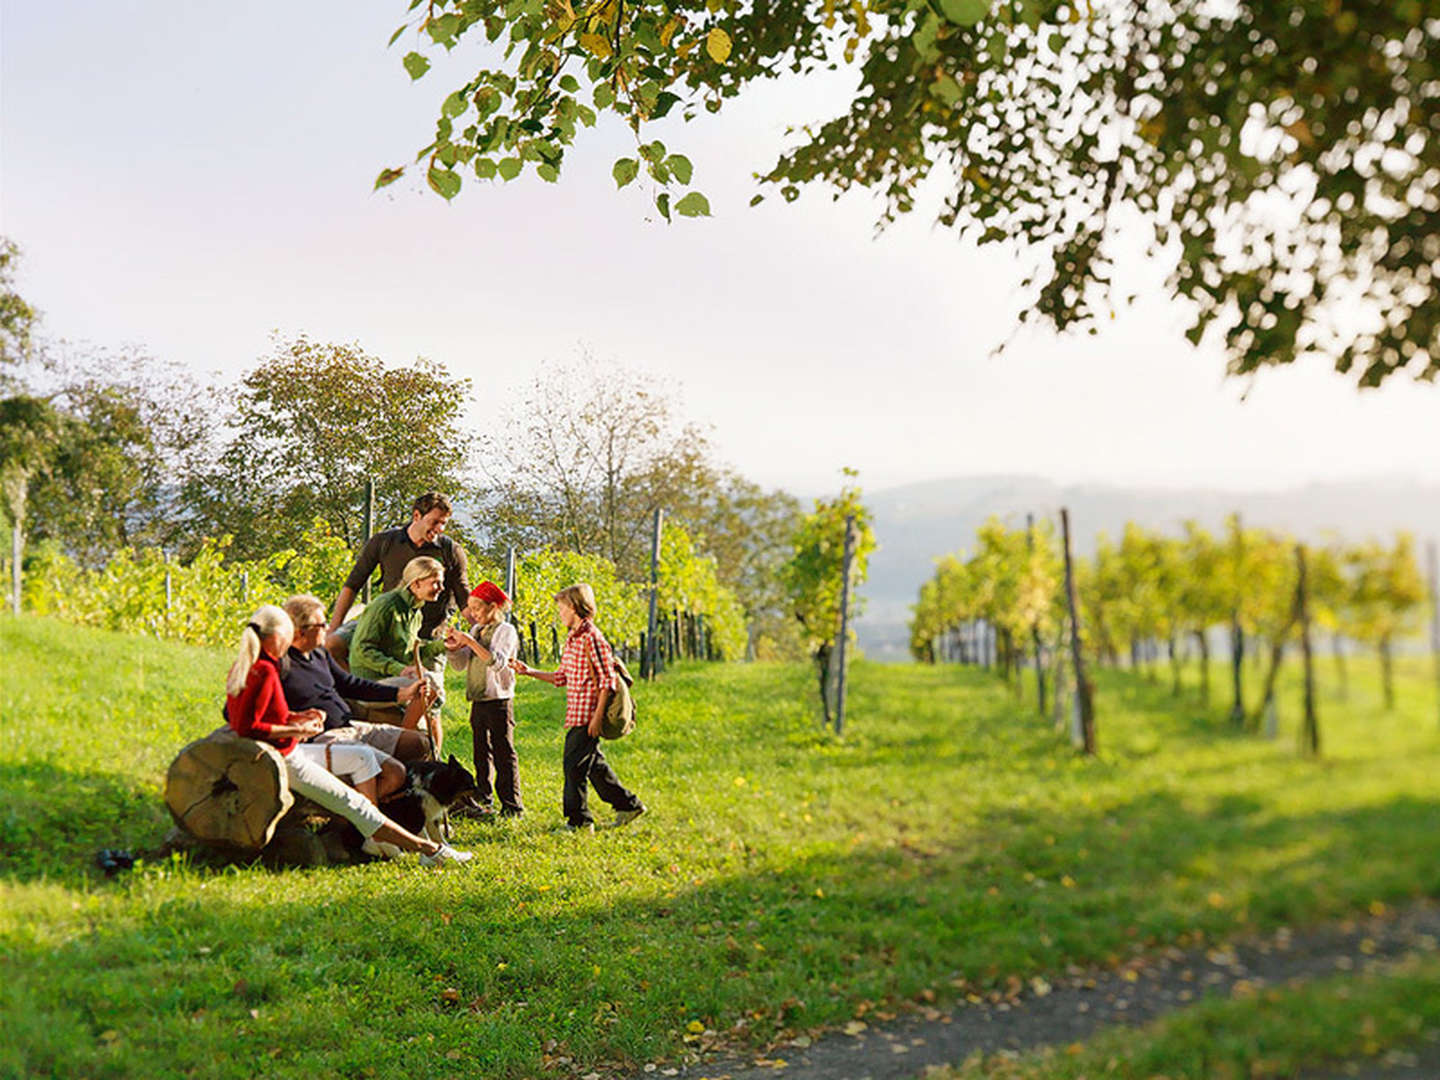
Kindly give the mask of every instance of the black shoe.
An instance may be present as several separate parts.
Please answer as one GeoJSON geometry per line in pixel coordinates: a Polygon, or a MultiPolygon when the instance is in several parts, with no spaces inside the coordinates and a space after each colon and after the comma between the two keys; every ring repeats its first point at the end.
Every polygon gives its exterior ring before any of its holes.
{"type": "Polygon", "coordinates": [[[646,808],[643,804],[639,804],[634,808],[629,810],[617,811],[615,816],[614,827],[618,828],[629,824],[641,816],[646,813],[646,808]]]}

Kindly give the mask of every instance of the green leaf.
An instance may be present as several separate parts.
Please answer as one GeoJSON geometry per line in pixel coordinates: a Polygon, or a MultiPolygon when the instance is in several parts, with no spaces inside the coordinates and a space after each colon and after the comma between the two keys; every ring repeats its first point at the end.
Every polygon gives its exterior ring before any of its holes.
{"type": "Polygon", "coordinates": [[[580,85],[577,79],[573,75],[565,74],[559,80],[559,85],[562,90],[570,93],[574,93],[579,90],[580,85]]]}
{"type": "Polygon", "coordinates": [[[681,198],[675,207],[676,212],[682,216],[689,217],[710,216],[710,206],[706,197],[698,191],[691,191],[681,198]]]}
{"type": "Polygon", "coordinates": [[[522,170],[523,164],[519,157],[508,157],[499,161],[497,168],[500,175],[507,182],[516,178],[522,170]]]}
{"type": "Polygon", "coordinates": [[[442,112],[445,116],[453,118],[458,116],[467,110],[469,103],[463,91],[458,90],[449,94],[442,105],[442,112]]]}
{"type": "Polygon", "coordinates": [[[670,202],[670,197],[668,193],[662,192],[656,198],[655,202],[658,209],[667,222],[671,221],[670,202]]]}
{"type": "Polygon", "coordinates": [[[427,173],[427,181],[430,187],[447,200],[453,199],[459,192],[461,187],[461,177],[453,171],[436,166],[432,166],[427,173]]]}
{"type": "Polygon", "coordinates": [[[684,155],[674,154],[667,159],[665,164],[681,184],[688,184],[691,179],[693,170],[692,163],[684,155]]]}
{"type": "Polygon", "coordinates": [[[749,202],[749,206],[753,207],[764,201],[765,196],[762,194],[755,194],[749,202]]]}
{"type": "Polygon", "coordinates": [[[558,179],[558,169],[553,165],[547,162],[543,162],[536,167],[536,171],[540,178],[550,183],[555,183],[558,179]]]}
{"type": "Polygon", "coordinates": [[[612,171],[618,189],[624,187],[635,179],[638,174],[639,162],[633,158],[620,158],[614,164],[612,171]]]}
{"type": "Polygon", "coordinates": [[[989,0],[939,0],[939,6],[946,19],[955,24],[966,27],[975,25],[989,14],[990,4],[989,0]]]}
{"type": "Polygon", "coordinates": [[[430,61],[424,56],[416,52],[412,51],[402,59],[402,64],[413,80],[417,80],[425,74],[430,68],[430,61]]]}
{"type": "Polygon", "coordinates": [[[658,162],[664,158],[666,149],[662,141],[657,140],[649,144],[642,146],[640,150],[640,155],[648,161],[653,162],[658,162]]]}
{"type": "Polygon", "coordinates": [[[962,90],[958,83],[949,75],[943,75],[931,84],[931,93],[948,105],[953,105],[959,101],[962,96],[962,90]]]}
{"type": "Polygon", "coordinates": [[[484,180],[493,179],[497,173],[496,163],[490,158],[481,157],[476,159],[474,166],[474,170],[477,178],[484,180]]]}
{"type": "Polygon", "coordinates": [[[394,44],[399,38],[408,28],[408,23],[400,26],[391,36],[387,43],[387,47],[394,44]]]}
{"type": "Polygon", "coordinates": [[[593,94],[595,107],[602,110],[610,107],[615,101],[614,91],[610,84],[602,82],[596,85],[593,94]]]}
{"type": "Polygon", "coordinates": [[[377,190],[390,184],[402,177],[405,170],[403,166],[398,168],[388,168],[381,171],[375,181],[373,190],[377,190]]]}

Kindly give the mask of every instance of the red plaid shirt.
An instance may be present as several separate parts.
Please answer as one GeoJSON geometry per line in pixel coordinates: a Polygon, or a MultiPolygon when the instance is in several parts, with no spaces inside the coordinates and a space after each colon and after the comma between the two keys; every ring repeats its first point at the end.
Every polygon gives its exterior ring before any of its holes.
{"type": "Polygon", "coordinates": [[[616,690],[616,677],[612,648],[592,621],[586,620],[568,634],[563,650],[556,685],[565,687],[567,692],[565,728],[586,727],[594,716],[602,689],[616,690]]]}

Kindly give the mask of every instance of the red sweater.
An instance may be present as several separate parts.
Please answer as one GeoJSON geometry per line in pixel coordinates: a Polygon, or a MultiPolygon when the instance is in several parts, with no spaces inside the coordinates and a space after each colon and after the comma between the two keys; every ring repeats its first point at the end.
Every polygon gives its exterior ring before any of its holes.
{"type": "Polygon", "coordinates": [[[290,722],[291,713],[286,703],[276,661],[263,651],[250,670],[240,694],[227,697],[226,716],[231,729],[242,736],[268,742],[282,755],[288,755],[298,741],[293,737],[272,738],[269,733],[276,724],[282,725],[290,722]]]}

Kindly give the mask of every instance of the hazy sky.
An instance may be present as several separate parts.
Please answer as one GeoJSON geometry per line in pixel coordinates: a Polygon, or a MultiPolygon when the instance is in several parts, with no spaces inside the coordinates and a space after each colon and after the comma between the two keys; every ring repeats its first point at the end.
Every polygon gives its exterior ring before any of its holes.
{"type": "MultiPolygon", "coordinates": [[[[1226,381],[1218,351],[1192,349],[1181,336],[1184,315],[1154,292],[1091,339],[1028,331],[997,359],[990,348],[1011,333],[1018,270],[1013,254],[974,251],[919,215],[875,239],[875,206],[862,194],[837,202],[817,188],[793,204],[747,209],[754,171],[771,165],[789,124],[824,118],[844,103],[843,78],[771,85],[717,116],[656,128],[656,135],[691,157],[716,216],[669,226],[653,220],[641,191],[614,192],[610,163],[634,144],[627,130],[612,124],[573,151],[560,182],[469,183],[450,206],[409,180],[372,195],[379,168],[408,161],[428,140],[439,102],[478,56],[464,49],[413,86],[398,62],[410,39],[384,49],[407,3],[358,0],[179,4],[0,0],[0,230],[24,246],[21,291],[44,312],[48,334],[107,346],[134,345],[201,371],[238,372],[266,352],[271,331],[358,343],[393,364],[424,354],[475,380],[483,410],[528,380],[542,361],[589,350],[677,380],[688,415],[711,426],[720,454],[751,478],[806,493],[834,487],[842,464],[856,467],[869,488],[946,475],[1026,471],[1057,479],[1262,487],[1383,472],[1440,480],[1440,389],[1400,380],[1363,394],[1321,364],[1226,381]]],[[[1159,272],[1136,263],[1130,274],[1154,282],[1159,272]]]]}

